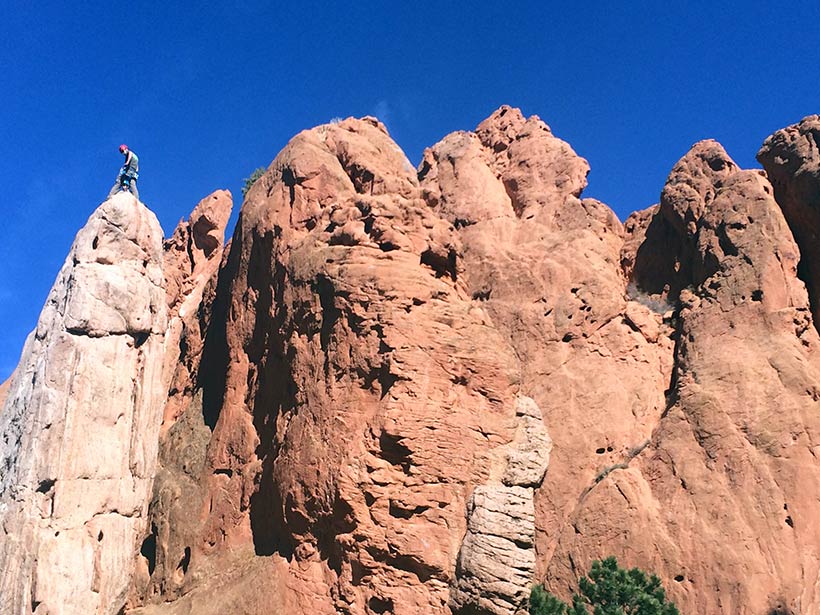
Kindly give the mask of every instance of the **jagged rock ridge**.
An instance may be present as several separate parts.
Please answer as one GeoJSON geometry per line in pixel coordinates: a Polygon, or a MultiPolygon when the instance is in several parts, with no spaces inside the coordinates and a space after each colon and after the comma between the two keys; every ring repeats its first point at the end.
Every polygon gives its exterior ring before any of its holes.
{"type": "MultiPolygon", "coordinates": [[[[564,598],[593,559],[610,555],[659,574],[683,613],[813,613],[820,604],[820,541],[813,529],[820,479],[814,439],[818,424],[817,257],[814,244],[820,177],[816,115],[769,137],[758,155],[767,172],[740,170],[716,141],[699,142],[674,166],[657,205],[620,222],[605,204],[581,197],[590,166],[540,120],[503,106],[473,131],[453,133],[426,151],[416,171],[376,119],[346,120],[297,134],[248,193],[230,248],[221,250],[230,196],[218,192],[202,202],[165,245],[164,392],[155,409],[158,457],[152,496],[141,499],[143,531],[134,548],[127,613],[524,613],[530,583],[540,580],[564,598]]],[[[1,420],[17,394],[13,384],[1,420]]]]}

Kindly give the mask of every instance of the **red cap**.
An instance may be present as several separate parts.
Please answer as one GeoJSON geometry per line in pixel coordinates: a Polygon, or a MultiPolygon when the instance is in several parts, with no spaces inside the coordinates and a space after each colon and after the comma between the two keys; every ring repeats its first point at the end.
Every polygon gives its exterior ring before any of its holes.
{"type": "Polygon", "coordinates": [[[120,153],[123,153],[128,150],[128,146],[124,144],[119,145],[119,149],[120,153]]]}

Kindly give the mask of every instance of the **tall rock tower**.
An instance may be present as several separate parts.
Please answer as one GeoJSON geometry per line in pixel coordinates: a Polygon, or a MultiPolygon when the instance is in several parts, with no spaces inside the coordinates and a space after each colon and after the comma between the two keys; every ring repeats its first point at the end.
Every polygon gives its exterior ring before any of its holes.
{"type": "Polygon", "coordinates": [[[35,613],[116,613],[122,607],[133,572],[133,556],[144,521],[157,457],[157,438],[165,396],[162,372],[167,313],[162,266],[162,232],[156,217],[131,195],[123,192],[101,204],[78,234],[52,289],[35,330],[29,338],[0,414],[0,590],[4,613],[16,615],[35,613]]]}

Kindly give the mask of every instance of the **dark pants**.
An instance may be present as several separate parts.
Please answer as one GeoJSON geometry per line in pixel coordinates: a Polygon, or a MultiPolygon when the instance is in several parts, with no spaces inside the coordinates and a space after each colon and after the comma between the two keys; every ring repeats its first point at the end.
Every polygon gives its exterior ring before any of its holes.
{"type": "Polygon", "coordinates": [[[128,178],[125,176],[119,176],[109,193],[108,198],[112,197],[120,191],[128,190],[139,200],[138,190],[136,184],[136,180],[128,178]]]}

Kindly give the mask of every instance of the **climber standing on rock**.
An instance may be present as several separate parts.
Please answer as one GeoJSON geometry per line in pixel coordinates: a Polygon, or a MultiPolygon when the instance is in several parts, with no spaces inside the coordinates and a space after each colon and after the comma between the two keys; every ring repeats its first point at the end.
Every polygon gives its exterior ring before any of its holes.
{"type": "Polygon", "coordinates": [[[123,143],[119,148],[120,153],[125,156],[125,161],[113,186],[107,198],[110,198],[120,191],[125,190],[129,190],[139,201],[139,196],[136,184],[138,177],[139,165],[138,156],[123,143]]]}

